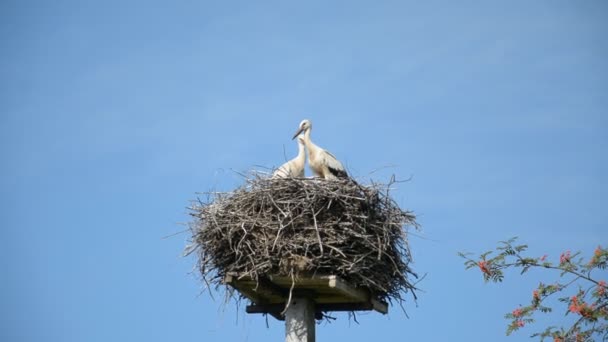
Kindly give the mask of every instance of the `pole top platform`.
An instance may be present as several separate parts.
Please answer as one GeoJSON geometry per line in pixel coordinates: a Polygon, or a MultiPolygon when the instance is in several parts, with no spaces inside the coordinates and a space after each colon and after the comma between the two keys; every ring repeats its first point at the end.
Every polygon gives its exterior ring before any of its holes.
{"type": "Polygon", "coordinates": [[[285,320],[282,314],[290,297],[290,290],[292,297],[307,297],[315,302],[316,318],[322,318],[321,312],[338,311],[368,311],[373,310],[384,314],[388,314],[388,304],[372,296],[369,290],[352,286],[336,275],[323,275],[290,277],[284,276],[260,276],[257,281],[250,276],[233,273],[228,273],[224,279],[224,283],[231,286],[253,303],[245,308],[247,313],[262,313],[269,314],[279,320],[285,320]]]}

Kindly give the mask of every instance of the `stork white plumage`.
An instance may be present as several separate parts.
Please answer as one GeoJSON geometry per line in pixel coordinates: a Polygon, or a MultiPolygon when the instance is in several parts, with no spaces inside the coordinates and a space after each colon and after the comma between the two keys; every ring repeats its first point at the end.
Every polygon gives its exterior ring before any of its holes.
{"type": "Polygon", "coordinates": [[[303,131],[304,141],[307,150],[309,165],[312,171],[318,176],[322,178],[329,179],[344,178],[348,177],[347,172],[340,161],[328,151],[316,145],[311,141],[310,136],[312,125],[309,120],[304,120],[300,123],[298,131],[294,135],[293,139],[297,138],[303,131]]]}
{"type": "Polygon", "coordinates": [[[303,137],[298,137],[298,155],[293,159],[287,162],[282,165],[273,173],[272,178],[278,178],[297,177],[304,178],[305,157],[306,159],[305,150],[305,145],[303,137]]]}

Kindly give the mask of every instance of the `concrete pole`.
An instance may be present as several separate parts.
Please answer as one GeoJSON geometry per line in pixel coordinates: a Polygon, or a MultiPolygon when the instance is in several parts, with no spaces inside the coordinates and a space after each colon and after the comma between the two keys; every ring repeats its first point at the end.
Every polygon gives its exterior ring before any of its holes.
{"type": "Polygon", "coordinates": [[[302,297],[297,297],[292,299],[285,313],[285,342],[315,342],[315,304],[311,299],[302,297]]]}

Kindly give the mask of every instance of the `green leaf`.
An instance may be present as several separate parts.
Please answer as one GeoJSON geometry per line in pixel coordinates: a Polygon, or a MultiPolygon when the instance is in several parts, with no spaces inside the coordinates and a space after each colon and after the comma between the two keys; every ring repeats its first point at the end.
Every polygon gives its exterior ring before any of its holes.
{"type": "Polygon", "coordinates": [[[485,260],[489,254],[490,256],[490,254],[494,252],[492,251],[488,251],[480,255],[480,259],[481,259],[485,260]]]}
{"type": "Polygon", "coordinates": [[[528,247],[528,245],[519,245],[514,248],[517,252],[521,252],[526,250],[528,247]]]}

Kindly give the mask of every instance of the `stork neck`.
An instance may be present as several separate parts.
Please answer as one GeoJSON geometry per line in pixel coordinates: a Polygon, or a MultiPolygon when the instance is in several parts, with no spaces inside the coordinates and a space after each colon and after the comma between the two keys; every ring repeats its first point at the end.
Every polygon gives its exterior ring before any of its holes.
{"type": "Polygon", "coordinates": [[[303,158],[305,155],[305,145],[300,143],[299,145],[298,143],[298,158],[303,158]]]}
{"type": "Polygon", "coordinates": [[[304,140],[305,144],[308,149],[308,150],[313,152],[317,150],[318,147],[311,141],[310,135],[311,129],[307,129],[304,133],[304,140]]]}

